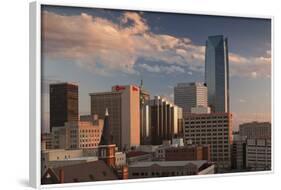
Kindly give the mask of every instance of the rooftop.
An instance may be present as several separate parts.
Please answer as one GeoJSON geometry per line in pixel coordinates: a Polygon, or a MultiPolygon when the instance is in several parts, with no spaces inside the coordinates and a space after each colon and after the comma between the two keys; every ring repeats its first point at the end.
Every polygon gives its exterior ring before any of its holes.
{"type": "Polygon", "coordinates": [[[150,167],[155,164],[164,167],[182,166],[181,167],[188,165],[189,164],[193,164],[197,166],[197,168],[199,168],[203,165],[209,161],[203,160],[195,160],[193,161],[152,161],[138,162],[134,163],[128,166],[131,167],[150,167]]]}
{"type": "Polygon", "coordinates": [[[129,157],[134,157],[143,155],[150,154],[150,153],[142,151],[130,151],[132,152],[128,152],[126,155],[126,157],[131,158],[129,157]]]}
{"type": "Polygon", "coordinates": [[[58,183],[60,182],[59,175],[60,177],[60,172],[63,172],[63,183],[83,182],[98,181],[110,180],[114,180],[118,179],[114,172],[111,168],[106,165],[104,161],[99,160],[97,161],[96,161],[66,166],[54,168],[53,169],[49,168],[43,176],[41,182],[42,180],[42,184],[51,184],[58,183]]]}

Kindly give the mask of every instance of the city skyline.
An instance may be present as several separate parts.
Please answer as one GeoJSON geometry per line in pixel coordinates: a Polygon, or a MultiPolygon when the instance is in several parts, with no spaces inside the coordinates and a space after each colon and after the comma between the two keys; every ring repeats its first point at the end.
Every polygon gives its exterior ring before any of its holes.
{"type": "Polygon", "coordinates": [[[229,43],[230,77],[230,111],[234,113],[234,125],[247,121],[271,121],[271,57],[270,53],[271,49],[271,28],[270,20],[262,19],[209,16],[196,15],[122,11],[114,10],[92,9],[44,6],[42,14],[43,32],[42,52],[43,106],[43,125],[46,130],[48,118],[48,84],[58,82],[75,82],[79,84],[79,114],[90,114],[90,100],[89,93],[109,91],[111,86],[118,85],[139,84],[141,79],[144,81],[144,88],[149,91],[152,96],[161,95],[173,100],[173,89],[177,83],[186,82],[204,81],[205,45],[208,36],[221,34],[228,38],[229,43]],[[70,23],[74,27],[65,30],[70,23]],[[213,27],[206,30],[212,23],[213,27]],[[192,26],[191,30],[187,26],[192,26]]]}

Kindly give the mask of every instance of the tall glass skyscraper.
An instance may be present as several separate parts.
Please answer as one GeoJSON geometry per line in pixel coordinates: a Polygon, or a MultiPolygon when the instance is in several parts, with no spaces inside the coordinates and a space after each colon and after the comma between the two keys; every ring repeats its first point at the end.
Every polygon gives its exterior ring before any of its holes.
{"type": "Polygon", "coordinates": [[[209,36],[206,42],[205,61],[205,81],[207,85],[208,91],[208,103],[211,108],[212,112],[229,112],[229,68],[228,53],[228,49],[227,38],[224,38],[223,35],[217,35],[215,36],[209,36]]]}

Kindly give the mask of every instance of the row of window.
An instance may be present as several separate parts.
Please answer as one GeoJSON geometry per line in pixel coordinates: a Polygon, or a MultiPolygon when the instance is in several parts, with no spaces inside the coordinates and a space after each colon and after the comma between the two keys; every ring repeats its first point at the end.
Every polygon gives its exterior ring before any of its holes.
{"type": "Polygon", "coordinates": [[[199,120],[195,121],[197,120],[193,121],[185,121],[186,126],[187,125],[192,124],[199,124],[214,123],[228,123],[228,120],[209,120],[205,121],[207,120],[203,121],[197,121],[199,120]]]}

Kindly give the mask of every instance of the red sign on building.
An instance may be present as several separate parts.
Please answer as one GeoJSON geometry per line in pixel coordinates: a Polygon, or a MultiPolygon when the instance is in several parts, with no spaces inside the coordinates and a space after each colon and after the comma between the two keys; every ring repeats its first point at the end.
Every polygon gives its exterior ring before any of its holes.
{"type": "Polygon", "coordinates": [[[116,91],[125,90],[125,88],[126,87],[122,86],[117,85],[115,88],[116,91]]]}

